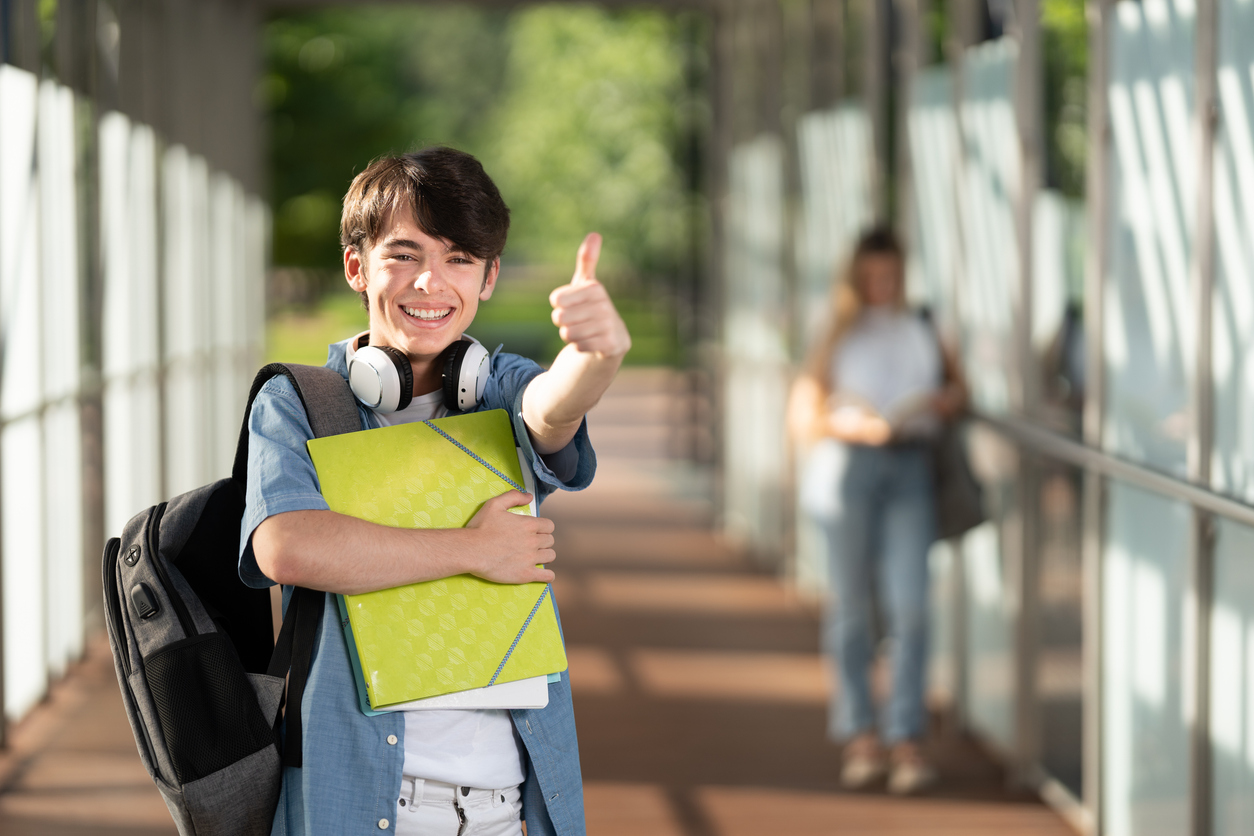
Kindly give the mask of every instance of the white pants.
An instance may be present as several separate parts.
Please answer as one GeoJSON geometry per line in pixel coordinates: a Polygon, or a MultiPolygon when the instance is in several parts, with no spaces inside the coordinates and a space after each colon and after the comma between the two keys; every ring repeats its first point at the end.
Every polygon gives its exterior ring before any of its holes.
{"type": "Polygon", "coordinates": [[[446,783],[403,776],[397,808],[395,836],[522,836],[520,786],[492,790],[457,787],[446,783]]]}

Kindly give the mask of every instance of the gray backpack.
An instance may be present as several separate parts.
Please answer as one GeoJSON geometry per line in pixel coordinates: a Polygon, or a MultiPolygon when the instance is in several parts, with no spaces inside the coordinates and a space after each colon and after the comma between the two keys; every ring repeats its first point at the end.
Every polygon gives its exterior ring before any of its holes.
{"type": "Polygon", "coordinates": [[[278,728],[287,675],[287,705],[299,707],[323,608],[324,593],[297,587],[289,601],[277,643],[273,640],[270,591],[247,588],[238,577],[237,568],[248,453],[248,416],[257,393],[274,375],[287,375],[300,396],[316,437],[360,430],[359,412],[346,382],[336,371],[319,367],[271,363],[259,372],[251,389],[231,477],[181,495],[137,514],[105,548],[103,566],[106,619],[115,668],[141,760],[162,794],[182,836],[264,836],[269,833],[280,790],[283,766],[301,766],[300,710],[287,712],[286,745],[280,753],[278,728]]]}

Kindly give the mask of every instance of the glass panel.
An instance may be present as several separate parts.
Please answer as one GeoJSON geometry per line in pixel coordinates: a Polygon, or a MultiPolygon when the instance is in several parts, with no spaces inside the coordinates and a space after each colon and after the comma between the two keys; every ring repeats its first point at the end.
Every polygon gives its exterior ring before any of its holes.
{"type": "Polygon", "coordinates": [[[1216,291],[1213,310],[1213,352],[1215,435],[1211,468],[1214,487],[1254,502],[1254,286],[1249,278],[1254,274],[1254,72],[1254,4],[1237,0],[1220,0],[1218,83],[1222,117],[1218,122],[1215,159],[1216,291]]]}
{"type": "Polygon", "coordinates": [[[783,529],[783,492],[786,455],[783,409],[787,396],[788,339],[784,330],[786,307],[781,269],[783,250],[783,148],[777,139],[766,137],[734,149],[731,157],[725,327],[728,365],[725,381],[725,510],[728,529],[768,555],[777,551],[783,529]]]}
{"type": "Polygon", "coordinates": [[[1186,466],[1187,403],[1195,340],[1188,287],[1195,152],[1191,128],[1194,14],[1192,0],[1145,0],[1145,3],[1119,2],[1113,29],[1109,100],[1113,147],[1111,267],[1106,287],[1104,356],[1107,367],[1107,400],[1105,437],[1111,450],[1122,456],[1182,475],[1186,466]]]}
{"type": "Polygon", "coordinates": [[[34,75],[0,63],[0,112],[4,113],[4,125],[0,132],[0,318],[0,335],[5,341],[4,368],[0,370],[0,418],[8,422],[0,433],[2,516],[2,603],[4,654],[4,705],[0,707],[0,721],[21,717],[42,695],[47,682],[46,620],[44,574],[42,451],[43,438],[37,410],[43,398],[40,272],[40,194],[33,170],[37,152],[38,81],[34,75]]]}
{"type": "MultiPolygon", "coordinates": [[[[800,340],[792,347],[804,351],[812,346],[829,311],[832,285],[857,236],[870,219],[870,125],[863,108],[846,105],[831,110],[807,114],[798,121],[798,140],[803,190],[802,222],[797,234],[796,248],[800,282],[794,296],[794,321],[801,326],[800,340]]],[[[802,588],[819,593],[828,587],[825,533],[798,505],[796,509],[793,569],[796,583],[802,588]]],[[[801,492],[803,467],[796,468],[796,491],[801,492]]],[[[808,451],[800,447],[796,453],[798,461],[804,461],[808,451]]]]}
{"type": "Polygon", "coordinates": [[[241,415],[245,405],[248,382],[241,384],[236,370],[240,357],[238,347],[242,340],[242,317],[239,303],[241,279],[245,273],[242,258],[244,251],[239,221],[242,210],[242,188],[228,177],[219,173],[212,176],[210,183],[210,257],[212,305],[212,318],[210,339],[212,370],[212,419],[209,470],[210,478],[228,473],[232,465],[241,415]]]}
{"type": "Polygon", "coordinates": [[[43,604],[46,599],[44,565],[40,557],[46,552],[43,531],[37,521],[42,518],[41,499],[44,489],[40,454],[42,438],[39,418],[31,417],[12,422],[0,432],[0,457],[4,461],[0,476],[5,485],[3,515],[3,586],[5,715],[12,720],[20,719],[43,695],[47,684],[45,615],[43,604]]]}
{"type": "Polygon", "coordinates": [[[800,283],[796,295],[796,321],[802,325],[801,346],[811,345],[826,312],[833,279],[845,260],[856,237],[871,220],[870,165],[872,151],[869,120],[861,106],[845,105],[834,109],[806,114],[797,124],[802,190],[802,222],[798,231],[797,251],[800,283]]]}
{"type": "Polygon", "coordinates": [[[929,552],[931,619],[930,651],[928,677],[928,702],[933,708],[953,706],[958,695],[959,632],[961,611],[956,606],[959,602],[958,574],[955,563],[961,556],[951,541],[937,541],[929,552]]]}
{"type": "Polygon", "coordinates": [[[80,264],[75,231],[78,217],[74,95],[69,89],[47,80],[40,88],[39,167],[42,243],[41,255],[44,356],[41,369],[48,406],[44,415],[45,507],[56,511],[45,515],[46,612],[48,619],[47,661],[51,675],[59,676],[69,662],[81,655],[83,644],[83,600],[82,451],[77,395],[80,384],[81,340],[80,264]]]}
{"type": "Polygon", "coordinates": [[[1083,710],[1083,582],[1081,544],[1081,470],[1043,459],[1037,465],[1040,481],[1038,501],[1039,573],[1036,586],[1039,596],[1039,652],[1036,668],[1041,766],[1078,798],[1082,797],[1083,710]]]}
{"type": "Polygon", "coordinates": [[[1236,836],[1254,831],[1254,560],[1254,529],[1226,520],[1218,520],[1215,552],[1214,599],[1211,624],[1211,725],[1214,835],[1219,836],[1236,836]]]}
{"type": "Polygon", "coordinates": [[[1033,293],[1031,338],[1040,394],[1038,408],[1031,417],[1059,432],[1074,436],[1080,435],[1084,392],[1085,352],[1082,314],[1085,216],[1083,203],[1053,191],[1038,193],[1034,209],[1034,238],[1033,293]]]}
{"type": "Polygon", "coordinates": [[[913,298],[930,306],[942,331],[948,335],[954,334],[954,272],[956,265],[958,236],[955,164],[957,160],[957,128],[954,113],[951,73],[946,69],[929,69],[916,76],[911,90],[912,100],[908,117],[909,137],[914,195],[914,223],[913,248],[910,254],[910,286],[913,298]]]}
{"type": "Polygon", "coordinates": [[[1020,464],[1018,451],[1001,437],[977,425],[969,431],[972,463],[982,483],[991,520],[967,533],[962,540],[967,609],[965,631],[967,646],[967,704],[965,713],[978,731],[1007,753],[1015,749],[1015,595],[1007,568],[1019,557],[1009,552],[1020,517],[1018,510],[1017,475],[1020,464]]]}
{"type": "Polygon", "coordinates": [[[963,64],[964,97],[961,106],[963,138],[963,175],[960,191],[964,262],[956,298],[964,343],[964,364],[971,386],[974,405],[987,412],[1000,413],[1010,409],[1015,378],[1014,315],[1019,272],[1018,251],[1013,200],[1019,189],[1020,157],[1012,98],[1017,54],[1015,42],[1005,38],[969,50],[963,64]]]}
{"type": "Polygon", "coordinates": [[[1105,832],[1110,836],[1174,836],[1188,831],[1189,754],[1185,695],[1186,667],[1184,619],[1190,511],[1187,505],[1113,481],[1109,484],[1103,580],[1103,727],[1105,832]]]}
{"type": "Polygon", "coordinates": [[[106,460],[105,531],[116,535],[134,513],[161,500],[159,405],[156,388],[158,352],[155,138],[150,128],[132,125],[127,118],[115,112],[103,115],[100,125],[100,188],[101,244],[104,279],[104,320],[111,336],[103,340],[105,462],[106,460]]]}
{"type": "Polygon", "coordinates": [[[211,468],[211,410],[210,344],[213,314],[212,283],[209,268],[209,177],[205,159],[189,154],[183,146],[172,146],[165,151],[162,166],[163,198],[165,321],[166,488],[173,496],[221,476],[211,468]]]}

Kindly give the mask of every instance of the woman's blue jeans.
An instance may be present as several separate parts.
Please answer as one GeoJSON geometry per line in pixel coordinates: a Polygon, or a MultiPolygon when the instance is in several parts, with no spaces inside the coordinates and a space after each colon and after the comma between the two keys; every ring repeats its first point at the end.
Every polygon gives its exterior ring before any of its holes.
{"type": "Polygon", "coordinates": [[[827,483],[827,497],[803,496],[803,504],[826,531],[829,553],[829,569],[834,598],[825,615],[823,646],[834,660],[841,688],[833,696],[829,718],[829,734],[836,739],[851,737],[876,728],[876,714],[871,694],[870,671],[875,655],[876,605],[890,641],[891,694],[879,725],[882,738],[889,744],[919,737],[925,732],[926,713],[924,701],[929,640],[929,582],[928,555],[935,531],[934,487],[930,447],[923,443],[875,447],[824,442],[816,452],[803,492],[819,491],[827,483]]]}

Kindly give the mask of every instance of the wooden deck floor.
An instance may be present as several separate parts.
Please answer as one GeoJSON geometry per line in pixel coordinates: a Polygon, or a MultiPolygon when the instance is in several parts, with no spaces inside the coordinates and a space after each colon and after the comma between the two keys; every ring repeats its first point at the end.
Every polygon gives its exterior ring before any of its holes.
{"type": "MultiPolygon", "coordinates": [[[[944,777],[927,797],[903,800],[877,792],[850,794],[837,790],[838,751],[823,735],[828,676],[817,650],[817,612],[769,575],[759,572],[710,533],[711,510],[698,474],[671,460],[673,402],[659,395],[667,379],[654,373],[625,374],[590,420],[601,466],[596,484],[583,494],[555,496],[544,509],[558,523],[558,598],[568,643],[584,776],[589,833],[595,836],[754,836],[829,834],[1067,836],[1073,831],[1031,796],[1007,791],[1001,771],[971,743],[951,735],[934,735],[928,745],[944,777]]],[[[168,836],[175,833],[163,804],[138,762],[105,646],[97,640],[87,658],[13,734],[13,747],[0,757],[0,832],[8,836],[168,836]]]]}

